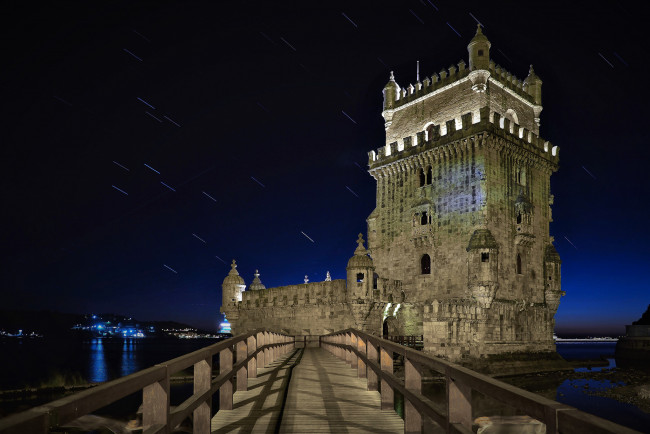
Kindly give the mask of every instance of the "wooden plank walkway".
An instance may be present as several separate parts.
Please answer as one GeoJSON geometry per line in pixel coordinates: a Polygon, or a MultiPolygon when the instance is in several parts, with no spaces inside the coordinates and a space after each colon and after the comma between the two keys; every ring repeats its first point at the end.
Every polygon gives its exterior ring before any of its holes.
{"type": "Polygon", "coordinates": [[[211,433],[273,433],[277,432],[283,402],[289,382],[289,370],[302,353],[298,351],[285,354],[266,367],[257,369],[257,378],[249,378],[247,391],[236,391],[233,396],[233,410],[219,410],[211,421],[211,433]]]}
{"type": "Polygon", "coordinates": [[[357,372],[346,363],[321,348],[307,348],[300,363],[294,369],[290,383],[287,399],[279,432],[284,433],[404,433],[404,421],[393,411],[380,411],[380,393],[367,391],[366,379],[357,378],[357,372]]]}
{"type": "Polygon", "coordinates": [[[248,391],[236,392],[233,397],[233,410],[221,410],[212,418],[211,429],[213,433],[404,433],[403,420],[393,411],[380,411],[380,393],[367,391],[366,380],[357,378],[355,369],[320,348],[306,348],[300,358],[300,352],[287,354],[268,366],[258,370],[258,377],[248,379],[248,391]],[[290,377],[291,365],[295,366],[290,377]]]}

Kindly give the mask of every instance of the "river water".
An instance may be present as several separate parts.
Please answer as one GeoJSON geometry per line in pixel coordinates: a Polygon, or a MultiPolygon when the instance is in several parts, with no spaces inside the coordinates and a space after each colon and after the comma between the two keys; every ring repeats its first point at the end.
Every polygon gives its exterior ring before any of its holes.
{"type": "MultiPolygon", "coordinates": [[[[127,375],[217,342],[212,339],[42,339],[0,339],[0,391],[29,387],[56,386],[75,384],[104,382],[127,375]]],[[[591,395],[595,391],[613,386],[608,382],[588,378],[589,370],[585,367],[575,371],[587,372],[587,377],[568,374],[539,376],[513,377],[506,381],[525,389],[625,425],[643,432],[650,432],[650,415],[629,404],[622,403],[610,398],[591,395]]],[[[568,360],[608,358],[609,362],[608,370],[615,367],[614,353],[615,343],[558,343],[557,352],[568,360]]],[[[41,394],[25,397],[19,400],[0,400],[0,418],[61,397],[61,391],[51,394],[41,394]]],[[[98,413],[112,415],[120,414],[133,419],[141,400],[141,393],[137,393],[98,413]]],[[[178,405],[192,393],[192,383],[172,384],[171,397],[172,405],[178,405]]],[[[594,372],[604,368],[594,368],[594,372]]]]}

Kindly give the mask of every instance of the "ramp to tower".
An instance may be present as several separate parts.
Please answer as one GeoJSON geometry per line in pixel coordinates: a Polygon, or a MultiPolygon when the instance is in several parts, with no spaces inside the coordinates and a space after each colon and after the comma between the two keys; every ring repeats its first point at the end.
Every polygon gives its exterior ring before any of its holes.
{"type": "Polygon", "coordinates": [[[280,428],[280,433],[404,433],[404,421],[393,411],[380,411],[380,393],[368,391],[365,379],[357,378],[357,372],[344,362],[321,348],[307,348],[300,363],[294,369],[290,383],[280,428]]]}
{"type": "Polygon", "coordinates": [[[355,370],[323,349],[309,347],[281,357],[267,367],[258,370],[258,378],[249,378],[248,390],[234,393],[233,398],[233,410],[221,410],[212,418],[211,429],[213,433],[404,433],[403,420],[393,411],[380,411],[380,393],[367,391],[366,380],[357,378],[355,370]]]}

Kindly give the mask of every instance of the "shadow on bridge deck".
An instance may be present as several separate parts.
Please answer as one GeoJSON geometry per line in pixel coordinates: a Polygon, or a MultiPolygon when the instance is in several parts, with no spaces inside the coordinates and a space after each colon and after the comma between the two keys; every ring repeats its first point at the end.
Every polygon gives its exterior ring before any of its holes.
{"type": "Polygon", "coordinates": [[[235,393],[233,397],[233,410],[220,410],[212,420],[212,433],[404,433],[403,420],[394,411],[380,411],[380,393],[367,391],[366,380],[357,378],[356,370],[326,351],[319,348],[305,348],[302,358],[296,353],[282,357],[267,367],[258,370],[258,378],[249,380],[248,390],[235,393]],[[290,366],[297,363],[294,368],[289,382],[290,366]]]}

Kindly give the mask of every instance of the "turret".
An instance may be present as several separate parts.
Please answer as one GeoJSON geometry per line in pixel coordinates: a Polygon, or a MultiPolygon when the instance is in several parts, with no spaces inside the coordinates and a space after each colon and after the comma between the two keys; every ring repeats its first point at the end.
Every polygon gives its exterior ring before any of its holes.
{"type": "Polygon", "coordinates": [[[400,90],[399,86],[395,81],[393,71],[391,71],[390,76],[390,80],[385,86],[383,90],[384,99],[383,106],[383,110],[389,110],[394,108],[396,100],[400,90]]]}
{"type": "Polygon", "coordinates": [[[245,288],[245,283],[243,278],[239,274],[236,269],[237,267],[235,260],[233,259],[230,272],[225,278],[222,284],[222,312],[226,306],[234,304],[243,299],[241,294],[245,288]]]}
{"type": "Polygon", "coordinates": [[[530,66],[529,73],[524,82],[524,86],[527,93],[533,97],[535,104],[540,105],[542,104],[541,90],[542,86],[542,81],[535,73],[531,64],[530,66]]]}
{"type": "Polygon", "coordinates": [[[252,282],[249,286],[249,290],[262,290],[266,289],[265,284],[264,286],[259,278],[260,275],[258,270],[256,269],[254,274],[254,278],[252,282]]]}
{"type": "Polygon", "coordinates": [[[498,257],[499,249],[496,241],[489,229],[476,229],[472,235],[467,248],[468,256],[468,273],[469,279],[468,283],[470,295],[481,307],[486,308],[490,307],[499,286],[498,281],[498,257]]]}
{"type": "Polygon", "coordinates": [[[348,300],[351,301],[372,297],[372,293],[374,272],[374,267],[373,262],[364,246],[363,234],[359,234],[357,241],[358,245],[353,255],[348,262],[347,269],[347,282],[348,300]]]}
{"type": "Polygon", "coordinates": [[[489,63],[490,59],[489,52],[491,44],[487,38],[482,32],[481,25],[479,24],[475,35],[470,42],[468,46],[469,58],[469,67],[470,71],[477,70],[489,70],[489,63]]]}

